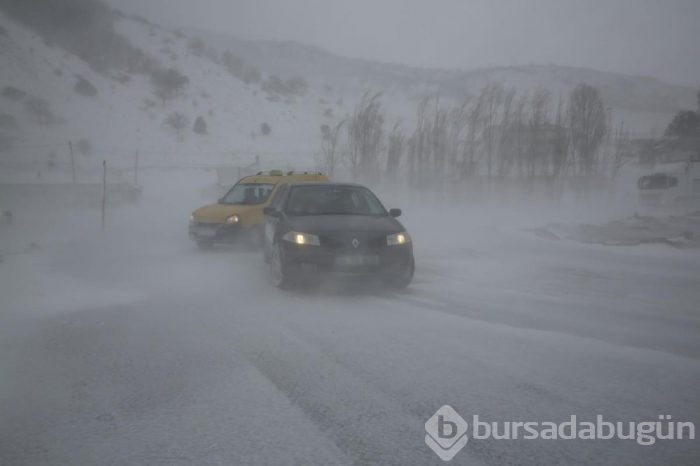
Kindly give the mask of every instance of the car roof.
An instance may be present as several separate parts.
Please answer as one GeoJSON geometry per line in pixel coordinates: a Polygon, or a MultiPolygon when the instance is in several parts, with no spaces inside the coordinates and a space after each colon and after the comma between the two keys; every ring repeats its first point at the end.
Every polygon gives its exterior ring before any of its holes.
{"type": "Polygon", "coordinates": [[[298,181],[303,182],[328,182],[328,178],[320,172],[305,172],[301,173],[297,172],[290,172],[284,173],[271,171],[273,172],[261,172],[255,175],[244,177],[238,182],[241,184],[253,184],[257,183],[270,184],[276,184],[282,182],[294,182],[298,181]]]}
{"type": "Polygon", "coordinates": [[[304,181],[296,181],[289,184],[294,187],[299,186],[318,186],[341,187],[351,187],[369,189],[365,186],[360,184],[354,183],[339,182],[323,181],[314,182],[304,181]]]}

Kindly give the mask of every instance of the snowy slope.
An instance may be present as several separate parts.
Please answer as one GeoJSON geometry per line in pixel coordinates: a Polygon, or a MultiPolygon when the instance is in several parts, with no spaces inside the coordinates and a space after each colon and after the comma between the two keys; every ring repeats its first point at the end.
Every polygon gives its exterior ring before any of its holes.
{"type": "Polygon", "coordinates": [[[555,101],[569,92],[577,83],[586,82],[601,88],[615,120],[623,120],[634,136],[659,135],[676,110],[694,105],[694,90],[666,84],[651,78],[625,76],[591,70],[553,66],[507,67],[472,71],[428,70],[340,57],[317,48],[292,43],[254,42],[218,35],[190,31],[185,35],[119,13],[115,29],[131,43],[166,67],[175,67],[190,79],[182,95],[164,103],[157,98],[147,76],[116,71],[110,76],[96,72],[86,63],[64,49],[47,44],[43,38],[0,13],[0,26],[6,32],[0,36],[0,85],[19,87],[30,95],[47,99],[60,122],[41,126],[23,109],[23,103],[0,98],[0,114],[10,114],[18,120],[19,129],[11,132],[15,148],[0,153],[0,162],[7,169],[14,166],[33,174],[45,169],[51,158],[58,165],[68,163],[68,141],[91,140],[91,154],[78,156],[79,170],[94,170],[104,158],[115,167],[132,167],[137,150],[143,165],[248,165],[259,155],[263,167],[313,168],[320,143],[320,125],[334,123],[351,113],[360,96],[368,90],[384,92],[382,101],[387,113],[386,126],[390,129],[397,120],[410,129],[420,99],[439,90],[445,103],[480,91],[486,83],[495,81],[526,91],[541,87],[549,89],[555,101]],[[227,50],[261,69],[261,81],[248,84],[233,76],[217,59],[193,54],[187,44],[197,35],[220,57],[227,50]],[[263,82],[275,76],[285,79],[300,75],[310,84],[303,95],[279,96],[263,89],[263,82]],[[180,137],[164,123],[165,117],[176,111],[188,117],[189,126],[180,137]],[[95,97],[83,97],[73,90],[79,75],[86,79],[99,91],[95,97]],[[206,119],[208,135],[194,134],[192,124],[199,115],[206,119]],[[262,122],[271,127],[270,135],[262,135],[262,122]]]}
{"type": "MultiPolygon", "coordinates": [[[[93,144],[92,158],[105,159],[116,165],[131,165],[135,151],[139,151],[145,163],[201,164],[206,165],[226,163],[248,164],[257,153],[274,163],[308,165],[313,163],[313,153],[317,148],[322,109],[315,103],[318,99],[312,91],[289,102],[269,102],[255,85],[247,86],[210,60],[193,56],[187,51],[187,39],[158,28],[152,37],[150,27],[128,19],[118,20],[117,27],[134,45],[162,62],[164,66],[175,67],[189,78],[189,83],[180,96],[163,103],[154,96],[153,87],[146,76],[131,73],[126,82],[94,72],[87,64],[63,49],[46,45],[41,37],[0,14],[0,26],[7,32],[0,40],[0,58],[2,65],[2,85],[20,88],[29,95],[47,99],[57,119],[55,123],[40,125],[24,110],[22,101],[0,100],[0,113],[12,114],[18,121],[19,129],[13,133],[15,148],[2,154],[3,162],[43,163],[53,150],[60,158],[67,154],[67,142],[88,138],[93,144]],[[181,112],[191,120],[181,139],[163,121],[171,112],[181,112]],[[99,91],[95,97],[80,96],[73,88],[79,76],[86,79],[99,91]],[[197,116],[204,116],[208,127],[208,135],[197,135],[192,130],[192,124],[197,116]],[[260,127],[264,121],[273,129],[267,137],[261,134],[260,127]],[[168,41],[169,54],[162,53],[163,41],[168,41]]],[[[89,163],[90,156],[81,162],[89,163]]]]}
{"type": "Polygon", "coordinates": [[[550,91],[555,100],[560,96],[565,97],[577,84],[586,83],[600,89],[616,120],[624,120],[627,127],[640,137],[658,136],[658,132],[663,130],[673,114],[682,109],[695,108],[695,89],[671,84],[651,77],[626,75],[578,67],[547,65],[508,66],[469,70],[426,69],[337,56],[317,47],[290,42],[262,41],[249,41],[232,36],[192,30],[191,34],[203,37],[220,51],[226,50],[273,73],[281,75],[299,74],[320,88],[329,86],[335,91],[351,95],[361,94],[368,88],[386,90],[406,98],[417,97],[436,92],[458,100],[469,94],[477,94],[488,82],[498,82],[524,91],[544,88],[550,91]]]}

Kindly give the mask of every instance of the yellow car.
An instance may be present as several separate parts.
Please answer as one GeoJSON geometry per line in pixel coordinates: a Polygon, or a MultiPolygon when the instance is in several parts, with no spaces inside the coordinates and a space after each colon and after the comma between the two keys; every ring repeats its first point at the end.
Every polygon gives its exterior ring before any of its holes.
{"type": "Polygon", "coordinates": [[[263,209],[268,206],[274,194],[279,187],[287,182],[327,182],[328,178],[321,173],[305,172],[284,172],[280,170],[273,170],[266,172],[260,172],[255,175],[242,178],[215,204],[207,205],[195,210],[190,217],[189,228],[189,236],[202,248],[207,248],[217,243],[229,243],[241,240],[248,241],[255,245],[261,245],[263,238],[263,228],[265,220],[263,209]]]}

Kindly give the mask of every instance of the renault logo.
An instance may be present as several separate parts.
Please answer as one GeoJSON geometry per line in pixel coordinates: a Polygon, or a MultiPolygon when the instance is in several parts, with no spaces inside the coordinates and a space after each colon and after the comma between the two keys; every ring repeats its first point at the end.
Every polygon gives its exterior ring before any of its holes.
{"type": "Polygon", "coordinates": [[[354,248],[358,248],[360,243],[359,242],[356,238],[354,238],[351,243],[354,248]]]}

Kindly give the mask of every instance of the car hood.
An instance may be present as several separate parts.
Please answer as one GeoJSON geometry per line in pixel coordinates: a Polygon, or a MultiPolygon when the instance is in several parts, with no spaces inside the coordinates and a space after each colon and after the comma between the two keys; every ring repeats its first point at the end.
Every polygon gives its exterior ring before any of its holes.
{"type": "Polygon", "coordinates": [[[296,231],[313,234],[339,232],[379,232],[388,234],[403,231],[404,227],[395,218],[388,216],[383,216],[379,217],[373,216],[351,215],[309,215],[307,216],[292,216],[288,218],[288,224],[296,231]]]}
{"type": "MultiPolygon", "coordinates": [[[[236,214],[242,216],[256,208],[256,206],[248,205],[220,204],[212,204],[201,207],[194,211],[194,220],[198,222],[215,223],[224,223],[227,217],[236,214]]],[[[257,208],[261,208],[259,205],[257,208]]]]}

